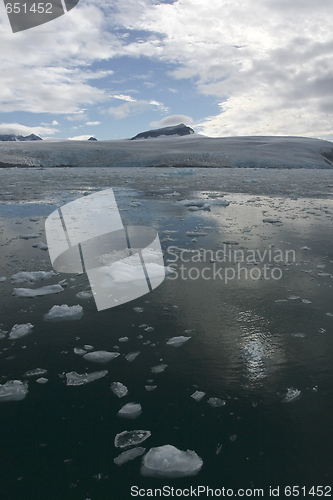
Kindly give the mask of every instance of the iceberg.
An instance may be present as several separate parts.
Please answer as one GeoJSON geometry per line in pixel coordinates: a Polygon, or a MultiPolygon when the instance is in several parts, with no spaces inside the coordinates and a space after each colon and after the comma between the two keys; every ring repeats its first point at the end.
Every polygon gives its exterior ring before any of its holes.
{"type": "Polygon", "coordinates": [[[190,339],[191,339],[191,337],[179,336],[178,337],[174,337],[170,339],[165,343],[168,345],[170,345],[174,347],[178,347],[182,345],[190,339]]]}
{"type": "Polygon", "coordinates": [[[23,382],[19,380],[12,380],[8,381],[3,385],[0,384],[0,402],[10,401],[14,401],[23,400],[28,392],[28,382],[23,382]]]}
{"type": "Polygon", "coordinates": [[[9,338],[12,339],[17,339],[27,335],[32,332],[33,327],[35,326],[30,323],[26,323],[28,324],[15,324],[12,328],[9,334],[9,338]]]}
{"type": "Polygon", "coordinates": [[[83,312],[83,308],[79,305],[69,306],[64,304],[60,306],[54,305],[46,315],[44,315],[44,321],[51,321],[74,320],[78,320],[82,318],[83,312]]]}
{"type": "Polygon", "coordinates": [[[140,444],[151,436],[151,432],[144,430],[136,430],[132,431],[124,431],[120,433],[115,436],[114,443],[115,447],[120,448],[125,448],[131,446],[135,446],[140,444]]]}
{"type": "Polygon", "coordinates": [[[53,284],[55,285],[51,285],[42,287],[36,289],[24,288],[14,288],[12,293],[14,296],[23,297],[33,297],[59,293],[65,290],[64,289],[60,284],[53,284]]]}
{"type": "Polygon", "coordinates": [[[119,455],[114,459],[114,463],[119,466],[131,460],[133,460],[137,457],[142,455],[146,450],[146,448],[141,447],[137,447],[132,449],[125,451],[119,455]]]}
{"type": "Polygon", "coordinates": [[[83,358],[89,361],[90,361],[98,363],[106,363],[114,359],[120,355],[120,354],[116,352],[100,351],[94,351],[84,355],[83,358]]]}
{"type": "Polygon", "coordinates": [[[30,282],[47,279],[57,275],[53,272],[55,271],[36,271],[30,272],[22,271],[20,272],[15,274],[11,276],[11,280],[15,283],[30,282]]]}
{"type": "Polygon", "coordinates": [[[118,411],[117,416],[130,419],[134,419],[138,417],[142,414],[142,409],[140,404],[131,402],[126,404],[118,411]]]}
{"type": "Polygon", "coordinates": [[[108,372],[107,370],[102,370],[104,371],[91,372],[93,373],[78,374],[78,373],[73,371],[68,373],[66,373],[67,383],[68,386],[79,386],[84,385],[93,381],[97,380],[106,376],[108,372]]]}
{"type": "Polygon", "coordinates": [[[111,391],[120,398],[123,397],[128,394],[128,390],[127,387],[120,382],[113,382],[111,385],[111,391]]]}
{"type": "Polygon", "coordinates": [[[182,451],[171,445],[168,444],[163,446],[152,448],[149,451],[143,458],[142,462],[141,473],[143,476],[160,478],[177,478],[197,475],[203,465],[203,460],[192,450],[182,451]]]}

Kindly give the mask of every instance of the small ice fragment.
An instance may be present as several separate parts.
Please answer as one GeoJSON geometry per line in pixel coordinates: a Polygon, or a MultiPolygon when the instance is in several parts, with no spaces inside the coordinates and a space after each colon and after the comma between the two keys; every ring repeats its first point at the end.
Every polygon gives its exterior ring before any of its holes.
{"type": "Polygon", "coordinates": [[[74,349],[74,353],[78,355],[82,355],[82,356],[88,352],[86,350],[81,348],[75,347],[74,349]]]}
{"type": "Polygon", "coordinates": [[[90,345],[87,345],[87,344],[83,346],[85,350],[89,351],[94,349],[94,347],[90,345]]]}
{"type": "Polygon", "coordinates": [[[145,328],[149,326],[146,324],[141,324],[143,325],[139,325],[138,328],[145,328]]]}
{"type": "Polygon", "coordinates": [[[133,310],[138,313],[142,313],[143,312],[143,308],[139,307],[134,307],[133,310]]]}
{"type": "Polygon", "coordinates": [[[201,399],[207,394],[205,392],[201,391],[195,391],[191,396],[194,400],[198,402],[202,400],[201,399]]]}
{"type": "Polygon", "coordinates": [[[30,234],[24,234],[19,236],[20,239],[25,239],[25,240],[37,238],[41,236],[40,233],[36,234],[37,233],[32,233],[30,234]]]}
{"type": "Polygon", "coordinates": [[[141,474],[148,477],[167,478],[176,478],[196,475],[202,467],[203,463],[202,459],[192,450],[182,451],[171,445],[165,445],[159,447],[151,448],[147,454],[143,457],[141,470],[141,474]]]}
{"type": "Polygon", "coordinates": [[[134,361],[134,360],[140,353],[140,351],[136,351],[138,352],[132,352],[126,355],[125,358],[128,362],[130,362],[134,361]]]}
{"type": "Polygon", "coordinates": [[[290,297],[289,295],[289,300],[296,300],[301,298],[299,296],[291,295],[290,297]]]}
{"type": "Polygon", "coordinates": [[[154,373],[160,373],[164,371],[166,369],[167,365],[168,364],[159,364],[161,365],[157,365],[151,368],[151,372],[154,373]]]}
{"type": "Polygon", "coordinates": [[[12,293],[14,296],[23,297],[33,297],[59,293],[65,290],[64,289],[60,284],[53,284],[55,285],[51,285],[38,288],[34,289],[26,288],[14,288],[12,293]]]}
{"type": "Polygon", "coordinates": [[[1,276],[3,277],[0,277],[0,282],[2,282],[6,281],[7,278],[5,276],[1,276]]]}
{"type": "Polygon", "coordinates": [[[83,358],[89,361],[95,362],[98,363],[106,363],[114,359],[120,355],[120,354],[116,352],[100,351],[95,351],[84,355],[83,358]]]}
{"type": "Polygon", "coordinates": [[[23,382],[19,380],[12,380],[8,381],[3,385],[0,384],[0,402],[10,401],[14,401],[23,400],[28,392],[28,382],[23,382]]]}
{"type": "Polygon", "coordinates": [[[168,345],[170,345],[174,347],[178,347],[182,345],[190,339],[191,339],[191,337],[179,336],[178,337],[174,337],[170,339],[165,343],[168,345]]]}
{"type": "Polygon", "coordinates": [[[333,317],[333,314],[328,312],[329,313],[324,314],[329,317],[333,317]]]}
{"type": "Polygon", "coordinates": [[[79,305],[69,306],[64,304],[60,306],[54,305],[46,315],[44,315],[44,321],[51,321],[74,320],[78,320],[82,318],[83,312],[83,308],[79,305]]]}
{"type": "Polygon", "coordinates": [[[301,394],[301,391],[293,388],[289,388],[288,387],[287,392],[282,401],[283,402],[285,403],[292,402],[299,398],[301,394]]]}
{"type": "Polygon", "coordinates": [[[210,406],[216,408],[224,406],[227,403],[219,398],[211,397],[213,398],[209,398],[208,403],[210,406]]]}
{"type": "Polygon", "coordinates": [[[222,446],[223,446],[222,444],[218,444],[216,448],[216,455],[219,455],[220,454],[222,450],[222,446]]]}
{"type": "Polygon", "coordinates": [[[232,434],[229,438],[230,441],[233,442],[237,439],[237,435],[235,433],[233,436],[232,434]]]}
{"type": "Polygon", "coordinates": [[[275,223],[280,224],[281,222],[281,220],[272,218],[267,218],[263,219],[263,222],[266,223],[277,224],[275,223]]]}
{"type": "Polygon", "coordinates": [[[303,250],[310,250],[312,249],[306,246],[304,246],[300,249],[303,250]]]}
{"type": "Polygon", "coordinates": [[[120,342],[126,342],[130,339],[126,336],[124,337],[122,337],[117,340],[120,342]]]}
{"type": "Polygon", "coordinates": [[[328,273],[321,272],[316,275],[319,277],[330,277],[331,275],[332,274],[328,273]]]}
{"type": "Polygon", "coordinates": [[[285,299],[279,299],[274,301],[276,302],[274,303],[280,303],[287,302],[287,300],[285,299]]]}
{"type": "Polygon", "coordinates": [[[31,333],[34,326],[30,323],[26,323],[28,324],[15,324],[12,328],[10,332],[9,337],[11,339],[15,339],[20,338],[31,333]]]}
{"type": "Polygon", "coordinates": [[[77,298],[87,300],[85,299],[89,299],[93,297],[93,292],[90,290],[86,291],[82,291],[77,293],[76,296],[77,298]]]}
{"type": "Polygon", "coordinates": [[[146,329],[145,327],[145,331],[150,332],[154,331],[154,327],[149,327],[149,325],[146,329]]]}
{"type": "Polygon", "coordinates": [[[50,278],[56,275],[57,274],[52,271],[42,271],[30,272],[22,271],[11,276],[11,279],[13,283],[31,282],[42,280],[50,278]]]}
{"type": "Polygon", "coordinates": [[[306,299],[302,299],[302,302],[306,304],[311,304],[312,302],[311,301],[306,299]]]}
{"type": "Polygon", "coordinates": [[[7,333],[8,333],[8,331],[0,330],[0,339],[1,339],[5,338],[7,333]]]}
{"type": "Polygon", "coordinates": [[[207,200],[201,199],[194,199],[190,200],[184,199],[186,200],[181,200],[177,202],[180,205],[182,205],[186,207],[203,207],[207,202],[207,200]]]}
{"type": "Polygon", "coordinates": [[[120,398],[123,397],[128,394],[128,390],[126,386],[123,384],[119,382],[113,382],[111,385],[111,391],[120,398]]]}
{"type": "Polygon", "coordinates": [[[191,237],[205,236],[208,234],[204,232],[188,231],[186,232],[186,236],[191,237]]]}
{"type": "Polygon", "coordinates": [[[125,451],[118,456],[114,459],[114,463],[119,466],[122,465],[127,462],[136,458],[137,457],[142,455],[146,450],[146,448],[141,447],[138,447],[125,451]]]}
{"type": "Polygon", "coordinates": [[[23,376],[24,377],[30,377],[44,375],[48,373],[49,372],[45,369],[39,368],[35,368],[37,369],[27,371],[23,376]]]}
{"type": "Polygon", "coordinates": [[[125,448],[130,446],[134,446],[140,444],[151,436],[151,432],[144,430],[136,430],[132,431],[124,431],[120,433],[115,436],[114,443],[115,447],[120,448],[125,448]]]}
{"type": "Polygon", "coordinates": [[[41,378],[36,379],[36,382],[40,384],[44,384],[48,382],[48,379],[44,377],[39,377],[41,378]]]}
{"type": "Polygon", "coordinates": [[[33,248],[37,248],[45,251],[48,250],[48,245],[42,242],[40,242],[31,246],[35,247],[33,248]]]}
{"type": "Polygon", "coordinates": [[[78,373],[73,371],[73,372],[66,373],[67,383],[68,386],[81,386],[96,380],[102,378],[107,375],[108,371],[106,370],[102,370],[104,371],[91,372],[93,373],[78,374],[78,373]]]}
{"type": "Polygon", "coordinates": [[[126,404],[118,411],[117,416],[130,419],[134,419],[138,417],[142,414],[142,409],[140,404],[131,402],[126,404]]]}
{"type": "Polygon", "coordinates": [[[292,333],[291,335],[294,337],[299,338],[303,338],[307,335],[304,333],[292,333]]]}
{"type": "Polygon", "coordinates": [[[155,385],[145,385],[146,392],[147,391],[149,392],[152,391],[158,387],[155,385]]]}

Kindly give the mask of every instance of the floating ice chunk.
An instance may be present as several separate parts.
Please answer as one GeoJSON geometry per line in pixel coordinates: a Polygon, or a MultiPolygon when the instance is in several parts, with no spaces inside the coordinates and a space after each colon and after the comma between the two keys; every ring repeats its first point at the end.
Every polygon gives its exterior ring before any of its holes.
{"type": "Polygon", "coordinates": [[[306,246],[304,246],[300,249],[303,250],[310,250],[312,249],[306,246]]]}
{"type": "Polygon", "coordinates": [[[329,273],[321,272],[316,275],[319,277],[329,277],[332,275],[329,273]]]}
{"type": "Polygon", "coordinates": [[[40,384],[44,384],[48,382],[48,379],[44,377],[39,377],[41,378],[36,379],[36,382],[40,384]]]}
{"type": "Polygon", "coordinates": [[[12,380],[8,381],[3,385],[0,384],[0,402],[10,401],[14,401],[23,400],[28,392],[28,382],[23,382],[19,380],[12,380]]]}
{"type": "Polygon", "coordinates": [[[115,436],[114,443],[115,447],[120,448],[125,448],[130,446],[134,446],[140,444],[151,436],[151,432],[144,430],[136,430],[132,431],[124,431],[120,433],[115,436]]]}
{"type": "Polygon", "coordinates": [[[229,435],[229,439],[232,443],[233,442],[237,439],[237,435],[235,434],[230,436],[229,435]]]}
{"type": "Polygon", "coordinates": [[[126,404],[118,411],[117,416],[130,419],[134,419],[138,417],[142,414],[142,409],[140,404],[131,402],[126,404]]]}
{"type": "Polygon", "coordinates": [[[125,358],[128,362],[130,362],[134,361],[136,357],[140,354],[140,351],[136,351],[138,352],[132,352],[126,355],[125,358]]]}
{"type": "Polygon", "coordinates": [[[178,201],[178,204],[187,207],[195,207],[193,206],[199,207],[203,207],[207,202],[207,200],[201,199],[194,199],[190,200],[184,199],[186,200],[182,200],[178,201]]]}
{"type": "Polygon", "coordinates": [[[88,290],[89,291],[82,291],[77,293],[76,296],[77,298],[87,300],[85,299],[89,299],[93,297],[93,292],[88,290]]]}
{"type": "Polygon", "coordinates": [[[65,290],[64,289],[60,284],[53,284],[55,285],[51,285],[38,288],[34,289],[26,288],[14,288],[13,290],[13,294],[14,296],[23,297],[33,297],[59,293],[65,290]]]}
{"type": "Polygon", "coordinates": [[[0,330],[0,339],[1,339],[5,338],[7,333],[8,333],[8,331],[0,330]]]}
{"type": "Polygon", "coordinates": [[[134,307],[133,310],[138,313],[142,313],[143,312],[143,308],[139,307],[134,307]]]}
{"type": "Polygon", "coordinates": [[[120,382],[113,382],[111,385],[111,391],[120,398],[123,397],[128,394],[128,390],[126,386],[120,382]]]}
{"type": "Polygon", "coordinates": [[[57,274],[52,271],[42,271],[30,272],[22,271],[11,276],[11,278],[12,282],[16,283],[29,282],[33,282],[38,280],[42,280],[50,278],[56,275],[57,274]]]}
{"type": "Polygon", "coordinates": [[[142,455],[146,450],[146,448],[141,447],[138,447],[125,451],[118,456],[114,459],[114,463],[119,466],[122,465],[127,462],[136,458],[137,457],[142,455]]]}
{"type": "Polygon", "coordinates": [[[48,250],[48,245],[42,242],[39,242],[39,243],[32,245],[32,247],[40,249],[45,251],[48,250]]]}
{"type": "Polygon", "coordinates": [[[30,234],[24,234],[19,236],[20,239],[25,239],[25,240],[37,238],[41,236],[40,233],[36,234],[37,233],[32,233],[30,234]]]}
{"type": "Polygon", "coordinates": [[[151,448],[147,454],[143,457],[141,470],[141,474],[148,477],[167,478],[176,478],[196,475],[202,467],[203,463],[202,459],[192,450],[182,451],[171,445],[165,445],[155,448],[151,448]]]}
{"type": "Polygon", "coordinates": [[[68,373],[66,373],[67,383],[68,386],[79,386],[84,385],[93,381],[97,380],[106,376],[108,372],[107,370],[102,370],[104,371],[98,371],[87,374],[88,373],[82,374],[77,374],[79,373],[73,371],[68,373]]]}
{"type": "Polygon", "coordinates": [[[292,402],[299,398],[301,394],[301,391],[293,388],[289,388],[288,387],[287,392],[282,401],[282,402],[289,403],[287,402],[292,402]]]}
{"type": "Polygon", "coordinates": [[[264,224],[265,223],[278,224],[282,224],[281,220],[272,218],[267,218],[263,219],[264,224]]]}
{"type": "Polygon", "coordinates": [[[106,363],[114,359],[120,355],[120,354],[116,352],[100,351],[95,351],[84,355],[83,358],[89,361],[95,362],[98,363],[106,363]]]}
{"type": "Polygon", "coordinates": [[[205,392],[201,391],[195,391],[191,396],[194,400],[198,402],[202,400],[201,399],[207,394],[205,392]]]}
{"type": "Polygon", "coordinates": [[[304,333],[292,333],[291,335],[294,337],[299,338],[303,338],[307,335],[304,333]]]}
{"type": "Polygon", "coordinates": [[[145,385],[146,392],[147,391],[149,392],[152,391],[158,387],[155,385],[145,385]]]}
{"type": "Polygon", "coordinates": [[[45,369],[39,368],[36,369],[27,371],[23,376],[24,377],[30,377],[44,375],[49,372],[45,369]]]}
{"type": "Polygon", "coordinates": [[[289,300],[296,300],[301,298],[299,296],[291,295],[290,297],[289,295],[289,300]]]}
{"type": "Polygon", "coordinates": [[[154,373],[160,373],[164,371],[166,369],[167,365],[168,364],[159,364],[161,365],[157,365],[151,368],[151,372],[154,373]]]}
{"type": "Polygon", "coordinates": [[[0,277],[0,282],[2,282],[6,281],[7,278],[5,276],[1,276],[3,277],[0,277]]]}
{"type": "Polygon", "coordinates": [[[15,324],[12,328],[10,332],[9,337],[11,339],[17,339],[22,337],[31,333],[34,326],[30,323],[26,323],[28,324],[15,324]]]}
{"type": "Polygon", "coordinates": [[[312,302],[311,301],[306,299],[302,299],[302,302],[306,304],[311,304],[312,302]]]}
{"type": "Polygon", "coordinates": [[[287,300],[285,299],[279,299],[274,301],[276,302],[274,303],[280,303],[287,302],[287,300]]]}
{"type": "Polygon", "coordinates": [[[168,345],[170,345],[174,347],[178,347],[182,345],[190,339],[191,339],[191,337],[179,336],[178,337],[174,337],[170,339],[165,343],[168,345]]]}
{"type": "Polygon", "coordinates": [[[44,321],[51,321],[74,320],[78,320],[82,318],[83,312],[83,308],[79,305],[69,306],[64,304],[60,306],[54,305],[46,315],[44,315],[44,321]]]}
{"type": "Polygon", "coordinates": [[[122,337],[117,340],[120,342],[126,342],[130,339],[126,336],[124,337],[122,337]]]}
{"type": "MultiPolygon", "coordinates": [[[[102,268],[104,273],[111,277],[114,283],[128,283],[134,281],[140,281],[143,279],[142,268],[141,264],[139,265],[132,265],[122,262],[114,262],[111,266],[102,268]]],[[[165,267],[156,263],[152,262],[150,263],[146,263],[146,269],[150,279],[154,278],[165,277],[165,267]]]]}
{"type": "Polygon", "coordinates": [[[333,317],[333,314],[328,312],[329,313],[324,314],[329,317],[333,317]]]}
{"type": "Polygon", "coordinates": [[[92,350],[95,348],[91,345],[86,344],[86,345],[83,346],[85,350],[86,349],[88,351],[92,350]]]}
{"type": "Polygon", "coordinates": [[[208,399],[208,404],[212,407],[216,408],[220,407],[225,406],[226,402],[223,400],[222,399],[213,397],[208,399]]]}
{"type": "Polygon", "coordinates": [[[82,355],[82,356],[88,352],[84,349],[80,348],[75,347],[77,348],[74,348],[74,353],[78,355],[82,355]]]}
{"type": "Polygon", "coordinates": [[[186,236],[191,237],[205,236],[208,234],[205,232],[191,231],[187,231],[186,234],[186,236]]]}

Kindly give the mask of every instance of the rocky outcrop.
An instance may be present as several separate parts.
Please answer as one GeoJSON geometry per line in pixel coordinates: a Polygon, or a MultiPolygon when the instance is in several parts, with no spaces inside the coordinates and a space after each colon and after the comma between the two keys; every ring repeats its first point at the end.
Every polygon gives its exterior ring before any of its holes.
{"type": "Polygon", "coordinates": [[[33,141],[42,140],[40,137],[34,134],[30,134],[29,136],[25,136],[12,134],[0,134],[0,141],[33,141]]]}

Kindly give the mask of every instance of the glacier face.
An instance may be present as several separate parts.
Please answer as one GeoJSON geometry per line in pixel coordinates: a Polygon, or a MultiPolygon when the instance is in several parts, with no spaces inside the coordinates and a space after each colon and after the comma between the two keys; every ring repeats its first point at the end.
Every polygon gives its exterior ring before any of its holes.
{"type": "Polygon", "coordinates": [[[116,140],[110,141],[48,141],[0,143],[0,166],[39,166],[50,167],[61,166],[84,167],[142,167],[155,166],[178,167],[233,167],[286,168],[315,168],[328,169],[333,167],[333,143],[325,140],[300,137],[280,137],[276,136],[266,137],[239,137],[211,138],[195,134],[182,137],[157,138],[147,141],[116,140]]]}

